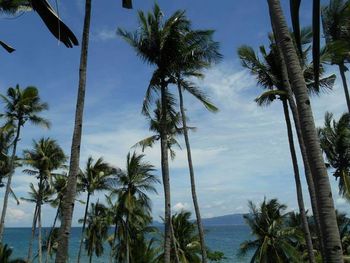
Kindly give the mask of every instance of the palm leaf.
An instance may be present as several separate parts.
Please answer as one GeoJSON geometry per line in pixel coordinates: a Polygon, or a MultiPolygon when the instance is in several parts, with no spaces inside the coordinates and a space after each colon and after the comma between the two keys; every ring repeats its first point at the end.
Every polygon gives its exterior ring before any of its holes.
{"type": "Polygon", "coordinates": [[[4,42],[0,40],[0,45],[9,53],[11,53],[15,51],[16,50],[4,42]]]}

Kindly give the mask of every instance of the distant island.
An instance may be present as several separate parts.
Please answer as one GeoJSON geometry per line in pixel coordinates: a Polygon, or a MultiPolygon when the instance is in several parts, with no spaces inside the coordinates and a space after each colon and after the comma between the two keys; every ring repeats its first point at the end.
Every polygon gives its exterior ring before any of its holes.
{"type": "MultiPolygon", "coordinates": [[[[202,221],[204,226],[214,226],[241,225],[245,225],[244,217],[243,219],[244,214],[228,214],[230,215],[225,215],[216,217],[208,218],[203,218],[202,221]]],[[[164,224],[158,221],[154,221],[153,224],[155,226],[161,226],[164,224]]]]}

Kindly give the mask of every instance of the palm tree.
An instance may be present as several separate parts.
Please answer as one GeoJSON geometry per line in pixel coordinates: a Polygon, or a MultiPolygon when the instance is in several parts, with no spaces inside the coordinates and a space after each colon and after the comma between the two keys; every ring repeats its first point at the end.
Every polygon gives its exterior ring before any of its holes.
{"type": "Polygon", "coordinates": [[[218,109],[207,99],[205,94],[196,86],[186,80],[189,76],[196,77],[203,77],[202,70],[211,66],[211,64],[220,60],[222,56],[219,52],[219,44],[212,39],[214,31],[210,30],[189,31],[183,38],[181,55],[176,62],[177,66],[177,70],[175,70],[175,77],[179,95],[181,117],[183,126],[183,133],[186,146],[188,163],[191,186],[192,199],[194,205],[200,239],[203,263],[207,262],[207,258],[205,246],[204,230],[202,225],[195,183],[195,178],[189,137],[183,97],[183,90],[187,91],[201,102],[202,102],[207,109],[214,112],[218,109]]]}
{"type": "Polygon", "coordinates": [[[90,197],[97,191],[101,191],[105,190],[110,189],[113,180],[112,176],[117,171],[113,168],[101,158],[97,159],[94,163],[93,157],[89,157],[85,169],[79,176],[79,183],[81,186],[82,190],[87,192],[84,217],[83,221],[82,234],[80,242],[80,247],[79,249],[77,262],[79,263],[81,254],[84,235],[86,221],[88,213],[88,209],[90,204],[90,197]]]}
{"type": "Polygon", "coordinates": [[[185,32],[189,30],[190,23],[185,16],[184,11],[177,11],[164,22],[162,13],[158,5],[154,5],[153,13],[144,14],[143,12],[139,12],[139,29],[133,33],[118,29],[118,34],[124,38],[135,50],[137,54],[141,59],[156,67],[146,93],[143,108],[143,112],[147,114],[151,100],[153,91],[159,91],[160,95],[161,107],[160,137],[161,143],[161,159],[162,175],[165,199],[165,240],[164,244],[165,256],[165,263],[170,263],[171,233],[171,210],[170,189],[169,166],[168,160],[167,125],[167,105],[168,85],[173,81],[171,77],[175,59],[181,54],[179,47],[180,40],[185,32]]]}
{"type": "Polygon", "coordinates": [[[277,199],[265,200],[258,207],[249,200],[249,205],[250,213],[244,216],[246,222],[252,231],[252,235],[256,237],[256,239],[243,242],[240,247],[239,255],[245,255],[252,250],[253,254],[250,262],[258,262],[262,263],[273,262],[301,262],[300,256],[297,250],[293,245],[296,240],[300,240],[301,236],[295,228],[285,227],[284,222],[288,214],[285,213],[286,207],[285,205],[279,203],[277,199]]]}
{"type": "Polygon", "coordinates": [[[9,167],[10,173],[8,174],[3,206],[0,223],[0,242],[2,241],[3,235],[9,195],[11,191],[11,184],[14,171],[17,145],[20,138],[21,128],[28,122],[29,122],[35,125],[40,125],[49,128],[50,124],[46,119],[42,118],[39,114],[48,109],[48,104],[41,101],[37,88],[33,87],[28,87],[22,90],[18,85],[14,88],[10,87],[7,91],[7,96],[1,95],[0,93],[0,97],[5,104],[5,113],[0,115],[5,121],[5,128],[12,127],[15,131],[15,136],[12,147],[12,153],[10,158],[9,167]]]}
{"type": "MultiPolygon", "coordinates": [[[[39,180],[38,198],[35,209],[34,220],[38,220],[38,222],[41,222],[41,207],[42,203],[41,198],[41,194],[45,187],[49,186],[52,182],[52,172],[63,167],[67,159],[62,149],[55,140],[48,138],[42,138],[38,141],[33,141],[33,150],[24,150],[24,163],[33,169],[27,169],[23,171],[28,174],[36,176],[39,180]]],[[[39,239],[39,262],[42,262],[41,239],[39,239]]],[[[32,260],[31,259],[31,248],[28,254],[28,261],[32,260]]],[[[39,235],[41,238],[41,227],[39,223],[39,235]]],[[[37,223],[35,221],[34,225],[37,223]]]]}
{"type": "MultiPolygon", "coordinates": [[[[312,240],[306,215],[299,172],[298,162],[295,149],[292,129],[288,105],[288,94],[286,86],[289,83],[285,83],[282,71],[281,61],[279,57],[278,50],[272,38],[270,38],[271,43],[269,52],[266,51],[265,47],[261,46],[260,50],[263,60],[261,61],[252,48],[247,46],[243,46],[238,49],[238,53],[244,67],[250,70],[251,73],[256,76],[256,78],[258,83],[263,89],[269,89],[256,99],[256,102],[261,106],[266,106],[273,102],[277,98],[282,102],[285,120],[287,129],[289,145],[292,161],[297,193],[297,198],[300,212],[302,219],[305,238],[307,245],[310,262],[315,262],[315,259],[313,251],[312,240]]],[[[304,78],[308,84],[309,92],[318,94],[319,90],[314,89],[313,80],[314,82],[312,64],[304,63],[304,78]]],[[[320,87],[326,89],[331,88],[334,82],[334,75],[320,79],[320,87]]],[[[309,35],[307,30],[303,30],[302,39],[306,40],[305,36],[309,35]]],[[[307,58],[308,47],[302,57],[307,58]]],[[[325,71],[321,67],[320,74],[321,74],[325,71]]]]}
{"type": "MultiPolygon", "coordinates": [[[[103,242],[107,239],[108,235],[109,222],[108,217],[108,213],[106,208],[104,205],[97,202],[96,204],[91,204],[90,212],[88,212],[86,220],[87,226],[85,234],[85,248],[88,253],[90,263],[92,262],[92,257],[94,253],[98,257],[102,256],[104,251],[103,242]]],[[[85,218],[80,220],[81,223],[85,218]]]]}
{"type": "Polygon", "coordinates": [[[345,73],[348,69],[344,64],[349,62],[349,53],[348,44],[350,40],[350,20],[349,16],[350,12],[350,8],[349,1],[339,0],[330,0],[329,4],[322,7],[322,18],[323,30],[326,43],[327,47],[327,52],[329,56],[330,63],[338,66],[341,77],[348,109],[349,114],[350,112],[350,100],[348,87],[346,78],[345,73]]]}
{"type": "MultiPolygon", "coordinates": [[[[153,173],[154,171],[154,166],[144,161],[143,162],[144,155],[139,155],[134,152],[132,155],[128,153],[127,158],[126,171],[118,170],[117,175],[117,188],[111,191],[111,196],[117,196],[118,200],[117,214],[117,218],[113,218],[113,222],[115,223],[115,234],[117,233],[118,227],[125,230],[119,233],[119,246],[125,246],[125,256],[124,260],[129,263],[132,256],[131,245],[133,239],[133,235],[139,231],[129,231],[147,224],[143,223],[141,225],[140,220],[149,224],[151,220],[146,219],[150,219],[151,207],[151,201],[147,194],[152,193],[156,193],[155,184],[160,182],[153,173]]],[[[114,247],[115,240],[116,236],[115,235],[112,247],[114,247]]]]}
{"type": "Polygon", "coordinates": [[[39,262],[42,262],[42,244],[41,225],[41,221],[40,208],[43,204],[51,202],[51,198],[54,193],[52,189],[48,183],[44,181],[44,185],[38,185],[37,189],[31,182],[30,187],[30,192],[28,192],[29,196],[28,198],[20,198],[23,200],[28,202],[35,203],[35,209],[33,214],[32,229],[31,236],[29,244],[28,257],[27,262],[32,262],[32,245],[34,240],[36,229],[37,222],[39,230],[38,233],[38,252],[39,262]]]}
{"type": "MultiPolygon", "coordinates": [[[[71,148],[68,181],[66,193],[62,202],[62,218],[60,230],[58,252],[56,256],[56,263],[66,263],[68,255],[69,239],[70,233],[75,199],[77,188],[77,180],[79,173],[80,151],[82,133],[85,96],[86,84],[86,77],[88,53],[89,38],[91,14],[91,0],[86,0],[85,9],[85,14],[82,38],[82,44],[80,61],[79,76],[78,94],[77,98],[75,118],[73,135],[71,148]]],[[[132,8],[132,0],[123,0],[122,4],[124,8],[132,8]]]]}
{"type": "MultiPolygon", "coordinates": [[[[14,14],[19,11],[25,11],[32,10],[36,11],[47,27],[52,34],[67,47],[71,48],[75,45],[78,45],[78,41],[74,34],[64,22],[58,16],[55,11],[47,0],[19,0],[15,1],[0,1],[0,13],[14,14]]],[[[9,52],[13,52],[15,50],[0,40],[0,45],[4,48],[9,52]]]]}
{"type": "Polygon", "coordinates": [[[312,110],[306,84],[303,75],[301,65],[286,22],[284,16],[279,0],[268,0],[271,22],[275,32],[276,40],[282,52],[291,85],[295,95],[301,125],[301,129],[306,148],[308,159],[315,185],[317,202],[319,213],[322,237],[324,242],[325,254],[325,262],[343,262],[341,244],[339,234],[337,230],[337,225],[333,200],[328,176],[321,150],[313,117],[312,110]]]}
{"type": "Polygon", "coordinates": [[[9,248],[7,244],[3,245],[4,244],[0,243],[0,262],[5,263],[25,263],[25,261],[21,259],[10,259],[11,256],[13,252],[11,248],[9,248]]]}
{"type": "MultiPolygon", "coordinates": [[[[167,97],[167,127],[166,125],[167,133],[167,140],[168,148],[171,159],[174,159],[176,155],[175,151],[173,149],[173,145],[177,146],[181,149],[180,145],[176,139],[176,136],[183,134],[183,128],[179,126],[181,125],[180,115],[175,109],[175,99],[169,94],[167,97]]],[[[148,114],[147,117],[149,121],[149,130],[155,134],[148,137],[136,143],[133,147],[141,146],[142,152],[144,152],[145,148],[149,147],[153,147],[156,142],[160,140],[160,133],[161,111],[161,104],[159,100],[156,101],[156,107],[153,112],[153,117],[148,114]]],[[[192,126],[190,129],[194,129],[192,126]]]]}
{"type": "Polygon", "coordinates": [[[342,196],[349,200],[350,200],[350,180],[349,176],[350,166],[350,115],[347,113],[343,114],[338,121],[334,120],[333,114],[327,112],[325,115],[324,127],[318,129],[322,149],[325,154],[328,165],[334,169],[333,175],[336,179],[339,179],[339,191],[342,196]]]}

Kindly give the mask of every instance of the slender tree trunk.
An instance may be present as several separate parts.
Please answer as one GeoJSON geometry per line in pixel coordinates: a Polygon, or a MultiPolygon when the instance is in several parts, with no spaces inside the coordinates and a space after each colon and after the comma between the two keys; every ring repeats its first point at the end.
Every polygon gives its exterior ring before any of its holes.
{"type": "Polygon", "coordinates": [[[31,234],[31,238],[30,238],[28,251],[27,262],[30,263],[32,259],[32,255],[33,243],[35,237],[35,233],[37,220],[38,208],[38,204],[36,203],[34,212],[32,225],[31,234]]]}
{"type": "Polygon", "coordinates": [[[92,263],[92,253],[89,257],[89,263],[92,263]]]}
{"type": "Polygon", "coordinates": [[[161,127],[160,131],[161,145],[161,162],[163,185],[164,189],[165,203],[165,215],[164,220],[165,226],[164,239],[165,237],[164,244],[164,263],[170,263],[171,243],[171,211],[170,188],[169,168],[168,157],[168,151],[167,134],[166,125],[167,127],[166,118],[167,101],[166,96],[166,85],[162,79],[161,94],[161,124],[160,122],[161,127]]]}
{"type": "Polygon", "coordinates": [[[130,263],[130,246],[129,241],[130,243],[129,236],[129,219],[127,214],[126,219],[126,236],[125,234],[126,242],[126,263],[130,263]]]}
{"type": "Polygon", "coordinates": [[[38,259],[39,263],[42,263],[42,230],[41,213],[41,203],[39,204],[38,215],[38,259]]]}
{"type": "Polygon", "coordinates": [[[57,220],[60,212],[61,201],[59,201],[59,205],[58,205],[56,213],[53,224],[50,230],[47,243],[47,246],[46,261],[44,262],[48,263],[49,259],[49,257],[51,250],[51,240],[52,234],[55,229],[57,220]]]}
{"type": "MultiPolygon", "coordinates": [[[[287,92],[287,97],[290,108],[292,112],[293,119],[297,136],[302,157],[304,166],[304,170],[309,192],[309,195],[311,203],[317,236],[320,244],[321,255],[322,254],[324,258],[323,238],[321,234],[318,208],[317,207],[317,201],[316,197],[315,188],[311,171],[308,160],[306,149],[302,135],[297,107],[295,103],[293,93],[291,88],[285,61],[282,55],[281,47],[279,42],[277,45],[278,49],[278,55],[281,61],[281,68],[283,80],[283,84],[286,92],[287,92]]],[[[274,27],[273,29],[274,35],[276,35],[274,27]]]]}
{"type": "Polygon", "coordinates": [[[114,232],[114,234],[112,244],[110,256],[110,263],[114,262],[113,261],[114,253],[116,238],[117,232],[117,223],[115,223],[114,232]]]}
{"type": "Polygon", "coordinates": [[[174,227],[173,229],[172,219],[171,221],[171,234],[172,240],[174,247],[175,262],[178,263],[180,263],[179,255],[178,250],[177,241],[175,236],[174,227]]]}
{"type": "Polygon", "coordinates": [[[335,212],[331,189],[327,172],[323,158],[316,130],[307,89],[300,64],[293,42],[290,35],[289,29],[285,20],[279,0],[268,0],[271,19],[276,31],[276,41],[280,43],[284,59],[286,63],[288,74],[296,99],[302,132],[307,152],[309,163],[314,180],[319,211],[322,235],[323,235],[326,254],[324,260],[327,263],[336,263],[343,262],[342,250],[335,212]]]}
{"type": "Polygon", "coordinates": [[[304,203],[303,199],[302,186],[301,184],[299,170],[297,157],[295,149],[292,129],[289,112],[288,108],[288,104],[286,99],[282,99],[284,114],[287,128],[288,138],[291,156],[293,166],[295,182],[296,185],[297,199],[300,214],[302,221],[302,226],[304,233],[308,254],[309,260],[310,263],[315,263],[315,257],[313,249],[312,240],[308,223],[306,215],[304,203]]]}
{"type": "Polygon", "coordinates": [[[11,190],[11,186],[12,178],[14,174],[15,167],[15,162],[16,154],[17,144],[19,140],[21,127],[21,121],[18,121],[17,125],[16,136],[14,140],[13,148],[11,157],[10,162],[10,172],[8,176],[4,198],[2,210],[0,222],[0,243],[2,243],[4,230],[5,224],[5,220],[8,204],[8,200],[11,190]]]}
{"type": "Polygon", "coordinates": [[[80,260],[82,249],[83,242],[84,238],[86,222],[88,210],[90,199],[90,192],[88,192],[87,197],[87,199],[85,209],[83,223],[81,236],[79,250],[78,254],[77,263],[81,262],[80,261],[80,260]]]}
{"type": "Polygon", "coordinates": [[[204,231],[201,218],[200,210],[197,197],[194,170],[192,161],[192,157],[190,143],[189,139],[188,132],[186,117],[184,106],[183,98],[182,89],[180,84],[178,84],[179,97],[180,101],[180,109],[182,120],[184,136],[186,146],[188,163],[190,177],[191,187],[192,198],[195,210],[196,217],[199,236],[200,237],[201,251],[202,259],[202,263],[206,263],[207,262],[207,258],[206,247],[205,242],[204,231]]]}
{"type": "Polygon", "coordinates": [[[347,70],[344,64],[345,63],[341,63],[340,65],[339,63],[339,69],[342,80],[344,90],[345,94],[346,101],[347,103],[348,111],[350,114],[350,100],[348,87],[346,78],[345,73],[346,69],[347,70]]]}
{"type": "Polygon", "coordinates": [[[80,149],[82,132],[84,107],[86,83],[86,76],[88,52],[89,35],[91,14],[91,0],[86,0],[85,11],[84,25],[83,29],[82,44],[80,65],[79,74],[79,84],[76,108],[74,131],[72,141],[70,160],[70,165],[67,186],[63,199],[62,206],[62,219],[59,233],[58,248],[56,256],[56,263],[67,263],[69,244],[69,239],[71,228],[76,192],[77,177],[79,172],[80,149]]]}

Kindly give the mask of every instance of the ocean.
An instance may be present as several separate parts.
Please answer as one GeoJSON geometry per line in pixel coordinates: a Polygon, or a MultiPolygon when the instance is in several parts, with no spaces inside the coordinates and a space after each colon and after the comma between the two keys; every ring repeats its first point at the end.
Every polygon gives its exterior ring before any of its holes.
{"type": "MultiPolygon", "coordinates": [[[[212,250],[218,250],[224,253],[226,258],[222,263],[240,262],[245,263],[249,262],[249,256],[243,258],[239,258],[236,256],[240,243],[251,238],[248,226],[244,225],[232,225],[228,226],[205,226],[207,246],[212,250]]],[[[13,257],[26,258],[28,251],[28,245],[31,232],[31,228],[5,228],[4,242],[8,244],[13,250],[13,257]]],[[[70,241],[70,262],[76,262],[79,245],[81,230],[82,229],[77,227],[72,229],[72,235],[70,241]]],[[[93,263],[109,263],[109,246],[106,246],[104,256],[99,258],[93,257],[93,263]]],[[[88,262],[88,259],[84,251],[81,262],[88,262]]],[[[35,241],[34,252],[37,248],[35,241]]],[[[44,228],[44,232],[49,230],[44,228]]],[[[54,262],[54,257],[50,262],[54,262]]]]}

